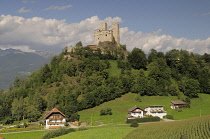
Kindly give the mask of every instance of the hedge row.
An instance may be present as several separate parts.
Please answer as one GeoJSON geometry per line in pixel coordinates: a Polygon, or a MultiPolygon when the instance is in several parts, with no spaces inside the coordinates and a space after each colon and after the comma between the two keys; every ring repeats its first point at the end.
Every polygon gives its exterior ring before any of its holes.
{"type": "Polygon", "coordinates": [[[127,119],[126,123],[128,124],[134,122],[132,121],[137,121],[138,123],[149,122],[160,121],[160,118],[158,117],[145,117],[143,118],[129,119],[127,119]]]}
{"type": "Polygon", "coordinates": [[[49,139],[63,135],[67,134],[71,132],[75,132],[75,129],[69,128],[62,127],[58,128],[58,129],[47,132],[42,138],[43,139],[49,139]]]}

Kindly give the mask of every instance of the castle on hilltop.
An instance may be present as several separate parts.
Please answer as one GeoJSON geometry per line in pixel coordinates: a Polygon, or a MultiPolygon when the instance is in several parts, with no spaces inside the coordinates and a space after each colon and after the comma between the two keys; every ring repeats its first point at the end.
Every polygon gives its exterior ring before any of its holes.
{"type": "Polygon", "coordinates": [[[100,25],[100,29],[94,31],[94,41],[95,45],[98,45],[100,41],[101,42],[109,41],[109,42],[113,41],[113,37],[118,46],[120,45],[120,41],[119,28],[119,23],[114,23],[112,24],[112,28],[111,30],[107,30],[107,23],[103,22],[105,23],[101,23],[100,25]]]}

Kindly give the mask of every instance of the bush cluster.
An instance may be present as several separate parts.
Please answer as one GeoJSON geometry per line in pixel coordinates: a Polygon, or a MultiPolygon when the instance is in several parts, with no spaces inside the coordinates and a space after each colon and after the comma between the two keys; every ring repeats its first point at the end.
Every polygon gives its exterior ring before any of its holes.
{"type": "Polygon", "coordinates": [[[112,115],[112,110],[109,108],[105,108],[107,109],[101,109],[100,114],[100,116],[105,115],[112,115]]]}
{"type": "Polygon", "coordinates": [[[81,131],[89,129],[85,126],[80,126],[82,127],[79,127],[78,131],[81,131]]]}
{"type": "Polygon", "coordinates": [[[149,122],[160,121],[160,118],[158,117],[145,117],[143,118],[129,119],[126,120],[127,125],[128,124],[134,122],[132,121],[137,121],[137,123],[149,122]]]}
{"type": "Polygon", "coordinates": [[[43,136],[42,139],[48,139],[56,137],[67,134],[71,132],[75,132],[75,130],[71,128],[66,128],[60,127],[62,128],[59,128],[55,130],[50,131],[43,136]]]}
{"type": "Polygon", "coordinates": [[[175,118],[171,115],[167,115],[162,118],[173,119],[175,118]]]}
{"type": "Polygon", "coordinates": [[[135,120],[134,122],[133,120],[130,126],[131,127],[138,127],[139,126],[137,121],[135,120]]]}

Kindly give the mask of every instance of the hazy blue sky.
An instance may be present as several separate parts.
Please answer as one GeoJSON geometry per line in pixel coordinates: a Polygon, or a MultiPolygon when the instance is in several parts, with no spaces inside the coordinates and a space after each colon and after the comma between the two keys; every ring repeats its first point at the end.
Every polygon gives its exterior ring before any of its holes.
{"type": "Polygon", "coordinates": [[[51,48],[56,51],[60,49],[66,45],[75,44],[75,42],[82,39],[85,44],[91,43],[93,41],[91,34],[92,29],[96,29],[98,24],[103,21],[114,22],[119,21],[122,32],[121,42],[126,43],[130,49],[139,46],[128,41],[136,41],[128,37],[133,37],[142,42],[139,47],[147,51],[152,48],[160,50],[169,50],[174,48],[179,49],[185,49],[200,53],[208,52],[210,47],[210,0],[0,0],[0,32],[2,29],[4,33],[0,33],[0,39],[4,40],[3,44],[0,41],[0,48],[6,48],[11,47],[28,49],[28,51],[42,49],[37,45],[42,45],[46,48],[51,48]],[[25,38],[16,38],[15,35],[26,35],[33,32],[33,24],[36,26],[34,31],[36,32],[38,28],[42,30],[48,28],[44,35],[38,33],[31,37],[25,39],[33,39],[34,36],[40,39],[40,43],[33,41],[26,41],[21,44],[21,41],[25,38]],[[48,36],[47,41],[49,41],[50,33],[53,29],[54,25],[58,29],[53,31],[53,40],[61,41],[66,43],[61,43],[57,42],[53,43],[44,43],[44,37],[47,31],[48,36]],[[81,22],[88,21],[85,23],[94,25],[86,28],[81,27],[81,22]],[[70,36],[67,35],[68,31],[65,29],[71,29],[68,33],[80,36],[79,38],[70,36]],[[48,19],[55,19],[52,24],[52,28],[49,28],[49,23],[48,19]],[[8,32],[12,38],[5,41],[5,37],[9,37],[8,32]],[[89,36],[89,38],[84,40],[80,37],[86,37],[89,36]],[[58,48],[54,45],[65,45],[58,48]],[[69,42],[63,38],[67,38],[70,37],[69,42]],[[189,44],[195,47],[185,46],[189,44]],[[20,22],[17,18],[22,18],[20,22]],[[36,25],[40,22],[40,27],[36,25]],[[76,33],[72,30],[77,29],[76,33]],[[12,39],[17,41],[8,41],[12,39]],[[40,18],[35,20],[34,17],[40,18]],[[21,25],[25,26],[25,29],[21,26],[21,25]],[[202,49],[202,51],[198,51],[198,49],[202,49]],[[23,31],[21,33],[20,27],[23,31]],[[31,30],[29,32],[24,30],[31,30]],[[29,25],[29,19],[31,20],[29,25]]]}

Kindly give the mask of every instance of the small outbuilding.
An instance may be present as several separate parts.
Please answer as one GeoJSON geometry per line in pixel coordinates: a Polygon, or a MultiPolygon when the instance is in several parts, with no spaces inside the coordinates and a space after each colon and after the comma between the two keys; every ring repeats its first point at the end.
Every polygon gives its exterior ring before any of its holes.
{"type": "Polygon", "coordinates": [[[177,109],[184,108],[186,107],[186,102],[182,101],[171,101],[170,107],[173,109],[179,108],[177,109]]]}

